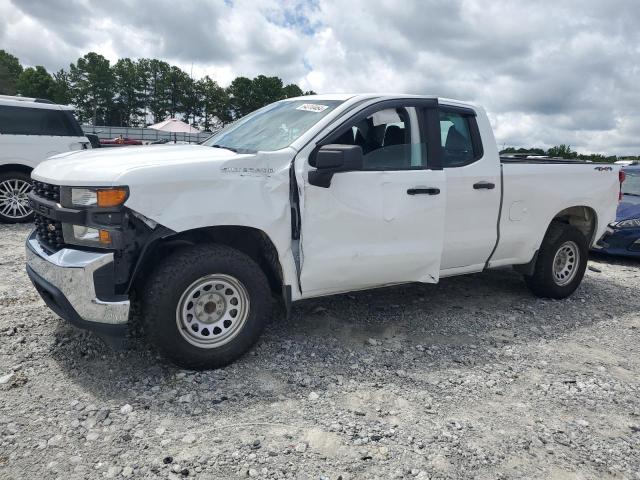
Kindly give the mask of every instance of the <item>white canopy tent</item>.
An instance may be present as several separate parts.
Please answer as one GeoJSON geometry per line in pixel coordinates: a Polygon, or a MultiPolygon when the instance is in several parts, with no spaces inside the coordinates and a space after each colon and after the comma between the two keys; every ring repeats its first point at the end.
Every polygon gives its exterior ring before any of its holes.
{"type": "Polygon", "coordinates": [[[192,133],[194,134],[201,133],[199,130],[175,118],[168,118],[163,121],[150,126],[148,128],[161,131],[175,133],[192,133]]]}

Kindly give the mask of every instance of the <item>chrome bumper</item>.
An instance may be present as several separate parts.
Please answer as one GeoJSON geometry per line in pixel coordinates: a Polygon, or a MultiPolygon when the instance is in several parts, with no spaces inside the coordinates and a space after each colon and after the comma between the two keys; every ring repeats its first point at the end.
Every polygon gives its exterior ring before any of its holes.
{"type": "Polygon", "coordinates": [[[27,270],[38,291],[50,308],[63,317],[82,327],[91,328],[92,323],[117,326],[128,323],[130,304],[129,300],[112,302],[103,301],[97,298],[94,281],[94,271],[113,261],[113,253],[99,253],[65,248],[53,254],[47,253],[39,244],[33,232],[26,242],[26,252],[27,270]],[[61,294],[64,298],[60,299],[61,294]]]}

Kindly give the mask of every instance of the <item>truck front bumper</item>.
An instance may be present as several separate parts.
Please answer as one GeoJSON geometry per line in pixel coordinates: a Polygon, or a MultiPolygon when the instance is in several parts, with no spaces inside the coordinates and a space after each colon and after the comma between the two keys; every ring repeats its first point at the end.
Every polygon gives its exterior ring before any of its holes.
{"type": "Polygon", "coordinates": [[[110,335],[124,335],[127,330],[130,306],[129,300],[105,301],[97,297],[94,274],[98,269],[113,262],[113,253],[109,252],[103,253],[65,248],[49,255],[39,244],[34,231],[27,240],[26,247],[27,272],[36,289],[49,308],[62,318],[79,327],[110,335]]]}

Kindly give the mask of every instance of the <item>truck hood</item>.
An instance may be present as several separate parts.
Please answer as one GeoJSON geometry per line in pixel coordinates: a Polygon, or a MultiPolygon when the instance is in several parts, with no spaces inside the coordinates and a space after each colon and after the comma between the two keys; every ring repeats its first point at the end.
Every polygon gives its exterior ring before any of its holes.
{"type": "Polygon", "coordinates": [[[254,156],[245,154],[237,154],[229,150],[197,145],[159,145],[155,146],[136,146],[117,147],[70,152],[57,155],[38,165],[32,173],[34,179],[45,182],[60,185],[107,186],[119,184],[120,179],[126,174],[134,170],[151,168],[168,167],[185,164],[221,162],[254,156]]]}

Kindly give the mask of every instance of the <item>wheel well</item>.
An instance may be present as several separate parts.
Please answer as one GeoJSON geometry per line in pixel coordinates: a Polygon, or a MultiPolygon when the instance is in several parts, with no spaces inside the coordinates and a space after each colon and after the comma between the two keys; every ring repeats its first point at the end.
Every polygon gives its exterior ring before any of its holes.
{"type": "Polygon", "coordinates": [[[34,170],[30,167],[22,164],[3,164],[5,165],[0,165],[0,173],[3,173],[16,171],[24,173],[29,174],[34,170]]]}
{"type": "Polygon", "coordinates": [[[267,277],[272,291],[277,294],[281,294],[283,285],[283,274],[277,251],[271,239],[261,230],[243,226],[217,226],[196,229],[179,233],[156,241],[147,252],[144,257],[133,282],[137,284],[137,279],[144,278],[157,264],[163,258],[178,249],[190,245],[205,243],[215,243],[230,246],[244,253],[256,261],[267,277]]]}
{"type": "Polygon", "coordinates": [[[591,246],[597,227],[597,214],[591,207],[583,206],[573,206],[560,211],[551,221],[568,224],[575,227],[583,233],[591,246]]]}

